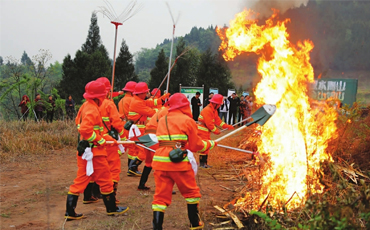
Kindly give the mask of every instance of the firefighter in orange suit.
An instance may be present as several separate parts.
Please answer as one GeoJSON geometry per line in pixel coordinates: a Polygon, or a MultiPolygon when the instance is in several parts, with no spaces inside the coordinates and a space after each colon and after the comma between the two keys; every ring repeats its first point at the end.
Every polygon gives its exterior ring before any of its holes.
{"type": "MultiPolygon", "coordinates": [[[[111,84],[107,77],[102,77],[97,79],[97,80],[105,85],[107,93],[107,97],[99,108],[100,113],[102,117],[103,123],[103,136],[108,135],[108,131],[114,129],[117,133],[120,136],[121,140],[125,140],[124,133],[124,127],[123,129],[124,124],[120,118],[120,116],[116,106],[113,101],[108,99],[110,94],[111,84]]],[[[117,145],[110,145],[106,146],[108,165],[109,163],[110,170],[112,177],[115,196],[117,193],[118,185],[119,179],[120,181],[121,163],[120,156],[122,153],[117,145]]],[[[120,203],[117,199],[115,203],[120,203]]],[[[118,135],[116,138],[118,139],[118,135]]]]}
{"type": "MultiPolygon", "coordinates": [[[[213,133],[217,135],[220,134],[220,130],[216,127],[219,126],[223,128],[223,129],[227,129],[231,130],[235,128],[234,127],[225,123],[219,118],[218,113],[218,109],[223,103],[223,96],[220,94],[216,94],[210,99],[210,103],[202,110],[198,119],[198,134],[202,139],[207,140],[211,139],[210,135],[213,133]]],[[[208,161],[208,156],[209,150],[199,154],[200,162],[200,167],[205,168],[209,168],[208,161]]]]}
{"type": "MultiPolygon", "coordinates": [[[[154,154],[154,152],[145,149],[136,156],[140,159],[145,159],[145,164],[140,180],[138,188],[138,190],[149,190],[150,188],[145,185],[148,179],[148,177],[152,169],[152,161],[154,154]]],[[[168,111],[168,106],[163,106],[159,111],[155,113],[146,125],[145,135],[152,134],[156,135],[156,132],[158,124],[159,119],[167,115],[168,111]]],[[[149,147],[154,150],[155,150],[160,146],[157,144],[156,145],[149,147]]]]}
{"type": "Polygon", "coordinates": [[[165,94],[165,95],[161,97],[161,90],[157,88],[155,88],[151,91],[151,95],[152,97],[147,101],[153,101],[154,107],[157,108],[161,108],[163,103],[162,102],[161,100],[163,99],[164,100],[168,98],[169,96],[169,94],[165,94]]]}
{"type": "MultiPolygon", "coordinates": [[[[120,100],[118,104],[119,112],[120,115],[125,124],[128,120],[129,107],[131,102],[133,98],[133,93],[135,89],[135,87],[137,83],[133,81],[128,81],[122,91],[126,92],[125,93],[125,96],[120,100]]],[[[137,154],[136,147],[132,145],[128,147],[127,158],[128,156],[128,165],[127,165],[129,168],[130,162],[136,157],[134,156],[137,156],[132,154],[137,154]]],[[[134,176],[134,174],[133,174],[128,171],[127,170],[127,175],[130,176],[134,176]]],[[[125,129],[124,134],[127,138],[128,133],[125,129]]]]}
{"type": "MultiPolygon", "coordinates": [[[[135,95],[131,101],[129,109],[128,119],[132,121],[139,129],[141,133],[140,136],[144,134],[147,121],[157,112],[153,108],[147,105],[145,99],[146,99],[146,95],[149,91],[147,84],[144,82],[139,82],[135,87],[133,94],[135,95]]],[[[141,176],[141,172],[138,170],[138,166],[141,164],[144,159],[140,159],[136,158],[130,162],[129,172],[137,176],[141,176]]],[[[129,150],[132,157],[133,156],[138,156],[139,152],[143,152],[143,149],[137,147],[129,150]],[[134,154],[130,151],[133,150],[134,154]]],[[[130,140],[138,140],[137,137],[130,140]]]]}
{"type": "Polygon", "coordinates": [[[100,187],[106,209],[108,215],[121,214],[125,213],[128,209],[128,207],[117,207],[116,200],[113,190],[113,185],[108,163],[107,158],[107,154],[105,148],[106,144],[106,140],[117,142],[109,136],[103,136],[101,132],[103,126],[99,108],[106,96],[106,90],[104,85],[99,82],[93,81],[86,84],[84,96],[86,101],[82,106],[79,111],[76,118],[76,122],[81,139],[80,143],[84,142],[91,147],[92,154],[93,156],[91,160],[93,164],[93,173],[89,176],[86,175],[87,160],[82,159],[82,158],[77,151],[77,163],[78,167],[77,176],[74,181],[73,185],[70,186],[67,198],[65,218],[69,220],[81,219],[84,218],[83,214],[78,214],[74,212],[77,204],[79,194],[84,192],[84,190],[91,180],[95,181],[100,187]]]}
{"type": "Polygon", "coordinates": [[[192,118],[192,114],[190,109],[189,102],[183,94],[179,93],[175,93],[169,99],[169,107],[168,114],[159,120],[156,134],[159,142],[159,147],[155,153],[152,164],[153,169],[155,170],[154,175],[156,188],[152,204],[153,214],[153,229],[162,229],[164,214],[167,207],[171,204],[172,190],[175,183],[186,201],[188,210],[188,215],[191,225],[191,229],[202,229],[204,225],[199,216],[198,206],[201,195],[200,190],[196,183],[194,172],[187,156],[176,163],[173,158],[170,157],[173,150],[185,150],[185,147],[191,151],[205,151],[214,147],[216,143],[210,140],[203,141],[198,135],[198,130],[195,122],[192,118]]]}

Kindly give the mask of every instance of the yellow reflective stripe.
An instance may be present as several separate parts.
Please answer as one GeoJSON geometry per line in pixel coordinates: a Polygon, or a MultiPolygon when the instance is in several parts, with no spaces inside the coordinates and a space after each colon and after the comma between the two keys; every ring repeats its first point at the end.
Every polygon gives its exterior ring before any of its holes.
{"type": "Polygon", "coordinates": [[[157,113],[159,110],[158,108],[154,108],[154,109],[157,113]]]}
{"type": "Polygon", "coordinates": [[[124,131],[123,128],[122,130],[119,134],[120,136],[123,135],[124,131]]]}
{"type": "Polygon", "coordinates": [[[221,126],[225,125],[225,122],[221,122],[220,126],[223,127],[221,126]]]}
{"type": "Polygon", "coordinates": [[[202,152],[206,151],[206,150],[208,146],[208,142],[207,141],[203,141],[202,139],[202,141],[204,145],[203,149],[200,150],[200,152],[202,152]]]}
{"type": "Polygon", "coordinates": [[[158,99],[155,99],[154,102],[154,106],[157,106],[158,104],[158,99]]]}
{"type": "Polygon", "coordinates": [[[213,149],[215,146],[215,142],[213,140],[209,140],[209,141],[211,145],[210,149],[213,149]]]}
{"type": "Polygon", "coordinates": [[[93,129],[96,130],[100,130],[100,126],[94,126],[93,129]]]}
{"type": "Polygon", "coordinates": [[[78,124],[77,127],[78,130],[80,128],[80,124],[78,124]]]}
{"type": "Polygon", "coordinates": [[[204,119],[202,115],[199,115],[198,119],[204,119]]]}
{"type": "Polygon", "coordinates": [[[211,132],[215,132],[217,129],[216,125],[211,131],[211,132]]]}
{"type": "Polygon", "coordinates": [[[128,155],[127,153],[128,159],[133,160],[136,158],[136,157],[129,154],[128,155]]]}
{"type": "Polygon", "coordinates": [[[110,121],[109,117],[102,117],[102,120],[106,122],[109,122],[110,121]]]}
{"type": "Polygon", "coordinates": [[[118,151],[118,154],[121,155],[122,155],[122,153],[119,149],[118,151]]]}
{"type": "Polygon", "coordinates": [[[121,141],[126,141],[128,139],[125,137],[121,137],[121,141]]]}
{"type": "Polygon", "coordinates": [[[152,117],[147,117],[148,122],[151,118],[152,117]]]}
{"type": "Polygon", "coordinates": [[[199,203],[200,199],[201,198],[185,198],[186,202],[189,204],[195,204],[199,203]]]}
{"type": "Polygon", "coordinates": [[[96,138],[96,134],[94,131],[91,137],[86,140],[90,142],[91,142],[95,140],[96,138]]]}
{"type": "Polygon", "coordinates": [[[135,125],[139,128],[145,128],[147,126],[145,125],[139,124],[135,125]]]}
{"type": "Polygon", "coordinates": [[[178,141],[179,140],[184,140],[184,141],[188,140],[188,139],[187,135],[181,134],[177,134],[179,135],[170,135],[170,136],[169,138],[169,135],[163,135],[157,136],[157,139],[160,140],[167,141],[172,140],[176,141],[174,140],[178,141]],[[171,137],[171,140],[170,138],[171,137]]]}
{"type": "Polygon", "coordinates": [[[166,210],[167,206],[163,205],[154,204],[153,203],[152,208],[153,211],[157,211],[164,212],[166,210]]]}
{"type": "MultiPolygon", "coordinates": [[[[161,162],[165,162],[167,163],[172,162],[169,157],[159,156],[154,156],[153,159],[153,161],[161,162]]],[[[189,160],[187,156],[183,161],[184,162],[189,162],[189,160]]]]}
{"type": "Polygon", "coordinates": [[[203,131],[210,132],[209,129],[201,126],[198,126],[198,129],[203,131]]]}
{"type": "Polygon", "coordinates": [[[105,143],[105,139],[103,138],[101,138],[98,142],[97,140],[98,144],[100,144],[101,145],[105,143]]]}
{"type": "Polygon", "coordinates": [[[129,112],[128,114],[129,116],[132,115],[130,116],[138,115],[140,113],[133,112],[129,112]]]}

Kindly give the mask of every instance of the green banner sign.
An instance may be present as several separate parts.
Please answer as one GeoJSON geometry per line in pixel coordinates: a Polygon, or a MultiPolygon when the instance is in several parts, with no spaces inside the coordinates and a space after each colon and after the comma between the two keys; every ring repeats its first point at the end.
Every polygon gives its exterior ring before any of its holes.
{"type": "Polygon", "coordinates": [[[203,88],[181,88],[181,93],[185,93],[192,94],[198,92],[202,94],[203,94],[203,88]]]}
{"type": "Polygon", "coordinates": [[[343,104],[347,104],[352,105],[356,100],[357,91],[358,85],[358,79],[319,79],[311,84],[311,98],[318,100],[326,100],[331,98],[334,99],[339,99],[343,104]]]}

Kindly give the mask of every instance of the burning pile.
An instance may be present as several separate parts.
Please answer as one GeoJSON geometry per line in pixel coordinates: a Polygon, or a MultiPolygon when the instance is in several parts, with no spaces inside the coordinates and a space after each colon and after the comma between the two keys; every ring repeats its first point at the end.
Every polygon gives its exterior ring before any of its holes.
{"type": "Polygon", "coordinates": [[[329,139],[337,137],[335,121],[337,116],[335,110],[323,104],[315,107],[311,105],[308,96],[308,84],[314,81],[313,68],[310,63],[310,52],[314,47],[311,41],[306,40],[295,45],[288,40],[289,36],[285,24],[290,20],[278,21],[276,12],[262,25],[257,25],[256,13],[246,10],[236,15],[229,28],[216,30],[222,41],[220,49],[224,51],[224,59],[228,61],[245,52],[255,53],[259,55],[258,70],[262,77],[254,92],[256,97],[256,103],[260,105],[267,104],[276,104],[277,110],[275,114],[262,128],[261,140],[257,143],[259,152],[268,154],[270,161],[263,170],[262,183],[258,194],[249,193],[237,201],[236,206],[249,210],[258,208],[266,201],[275,208],[280,208],[284,205],[288,210],[296,208],[305,203],[308,193],[321,193],[324,187],[319,183],[320,162],[332,159],[326,151],[329,139]]]}

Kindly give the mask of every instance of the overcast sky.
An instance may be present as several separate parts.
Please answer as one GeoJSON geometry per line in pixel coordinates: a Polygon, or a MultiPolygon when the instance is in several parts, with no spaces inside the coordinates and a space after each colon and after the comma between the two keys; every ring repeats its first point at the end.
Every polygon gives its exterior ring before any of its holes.
{"type": "MultiPolygon", "coordinates": [[[[103,0],[0,0],[1,30],[0,56],[4,58],[10,55],[20,59],[24,49],[30,57],[38,53],[38,49],[49,49],[53,56],[52,62],[57,61],[62,62],[64,57],[69,53],[73,58],[77,50],[86,40],[92,12],[105,4],[103,0]]],[[[117,51],[122,39],[126,40],[131,53],[137,52],[142,48],[152,48],[166,38],[172,38],[172,21],[164,0],[139,0],[138,2],[143,4],[143,9],[121,26],[118,30],[117,51]]],[[[182,36],[189,32],[193,26],[202,27],[228,24],[235,14],[243,10],[244,1],[240,0],[167,0],[175,16],[181,13],[176,29],[175,36],[182,36]]],[[[115,26],[111,24],[109,19],[98,13],[98,23],[103,44],[108,50],[111,57],[113,56],[115,26]]],[[[118,15],[129,5],[130,0],[110,1],[118,15]]]]}

